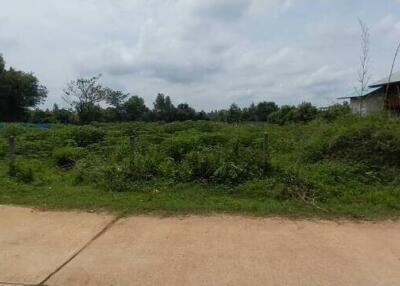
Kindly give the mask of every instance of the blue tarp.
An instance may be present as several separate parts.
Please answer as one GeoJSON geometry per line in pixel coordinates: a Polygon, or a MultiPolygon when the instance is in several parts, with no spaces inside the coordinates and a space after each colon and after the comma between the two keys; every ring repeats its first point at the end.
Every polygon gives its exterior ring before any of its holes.
{"type": "MultiPolygon", "coordinates": [[[[16,123],[20,126],[23,127],[27,127],[43,129],[48,129],[52,127],[54,125],[50,123],[36,123],[38,124],[30,123],[16,123]]],[[[7,123],[0,123],[0,128],[1,128],[5,127],[7,123]]]]}

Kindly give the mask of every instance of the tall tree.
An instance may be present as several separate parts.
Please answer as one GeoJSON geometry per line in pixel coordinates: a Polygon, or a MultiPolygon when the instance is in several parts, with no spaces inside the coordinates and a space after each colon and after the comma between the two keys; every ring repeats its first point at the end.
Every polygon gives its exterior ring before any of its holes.
{"type": "Polygon", "coordinates": [[[240,108],[237,104],[233,103],[230,107],[228,111],[227,120],[230,123],[236,123],[240,122],[241,118],[241,113],[242,113],[240,108]]]}
{"type": "Polygon", "coordinates": [[[99,103],[106,100],[107,90],[101,86],[98,81],[102,75],[98,75],[91,78],[81,78],[70,82],[64,90],[64,94],[63,99],[74,108],[76,109],[80,124],[81,123],[89,123],[93,121],[99,120],[101,116],[101,109],[99,103]]]}
{"type": "Polygon", "coordinates": [[[0,53],[0,73],[2,73],[5,69],[5,62],[3,57],[0,53]]]}
{"type": "Polygon", "coordinates": [[[109,88],[105,88],[105,99],[106,103],[107,103],[113,107],[108,109],[112,115],[113,114],[111,118],[109,119],[112,121],[122,121],[125,119],[126,115],[123,106],[129,94],[125,93],[121,91],[115,90],[109,88]]]}
{"type": "Polygon", "coordinates": [[[126,118],[126,120],[131,121],[143,120],[144,118],[143,117],[149,110],[146,106],[144,102],[144,99],[138,96],[131,96],[123,105],[123,107],[126,118]]]}
{"type": "Polygon", "coordinates": [[[71,110],[66,109],[62,108],[59,108],[57,104],[54,104],[53,107],[52,113],[53,113],[55,121],[58,123],[67,124],[75,124],[79,121],[78,120],[76,116],[76,113],[71,110]]]}
{"type": "Polygon", "coordinates": [[[196,119],[196,111],[186,103],[182,103],[178,105],[176,109],[176,117],[175,119],[179,121],[194,120],[196,119]]]}
{"type": "Polygon", "coordinates": [[[105,99],[107,103],[114,107],[118,108],[122,106],[126,99],[129,96],[129,92],[128,94],[121,92],[123,91],[113,90],[109,88],[105,88],[105,99]]]}
{"type": "Polygon", "coordinates": [[[318,109],[310,103],[308,102],[303,102],[297,106],[293,113],[293,120],[296,122],[303,122],[305,123],[311,121],[316,118],[316,117],[318,113],[318,109]]]}
{"type": "Polygon", "coordinates": [[[39,80],[31,73],[27,73],[11,68],[7,70],[5,68],[5,62],[2,56],[0,54],[0,121],[4,121],[8,122],[15,121],[22,121],[27,119],[28,115],[29,109],[36,106],[46,98],[47,94],[47,89],[42,85],[40,85],[39,80]]]}
{"type": "Polygon", "coordinates": [[[273,102],[265,102],[265,101],[257,104],[255,112],[256,114],[257,121],[262,121],[264,122],[268,120],[269,115],[273,112],[278,110],[278,106],[273,102]]]}
{"type": "Polygon", "coordinates": [[[171,122],[175,120],[175,114],[176,110],[174,105],[173,105],[169,96],[167,96],[163,95],[165,94],[159,93],[154,103],[154,107],[153,111],[157,119],[162,121],[171,122]]]}

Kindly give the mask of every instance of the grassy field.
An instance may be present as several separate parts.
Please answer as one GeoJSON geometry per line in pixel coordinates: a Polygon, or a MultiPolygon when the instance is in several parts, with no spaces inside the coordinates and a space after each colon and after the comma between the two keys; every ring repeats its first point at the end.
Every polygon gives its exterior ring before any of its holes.
{"type": "Polygon", "coordinates": [[[347,115],[331,122],[319,118],[307,124],[274,125],[270,124],[230,124],[210,122],[144,123],[97,124],[87,126],[66,126],[56,125],[49,129],[27,127],[7,126],[1,129],[0,154],[0,204],[17,204],[47,208],[125,211],[129,213],[157,212],[166,214],[177,213],[233,212],[260,215],[276,215],[310,217],[335,217],[382,218],[397,217],[400,213],[400,122],[398,118],[381,115],[360,118],[356,116],[347,115]],[[10,177],[6,159],[7,139],[11,134],[16,137],[16,172],[10,177]],[[268,134],[267,153],[263,152],[264,133],[268,134]],[[134,145],[130,139],[132,135],[135,139],[134,145]]]}

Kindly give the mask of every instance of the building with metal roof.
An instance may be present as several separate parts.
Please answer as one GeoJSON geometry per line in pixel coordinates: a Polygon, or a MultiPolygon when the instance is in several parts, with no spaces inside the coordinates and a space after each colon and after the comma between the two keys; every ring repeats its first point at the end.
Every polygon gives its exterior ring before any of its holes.
{"type": "MultiPolygon", "coordinates": [[[[380,87],[384,85],[386,86],[389,82],[389,77],[386,77],[370,85],[370,87],[380,87]]],[[[390,79],[390,83],[392,84],[396,83],[400,83],[400,70],[399,72],[393,73],[390,79]]]]}
{"type": "Polygon", "coordinates": [[[391,77],[389,83],[389,77],[386,77],[370,85],[367,89],[362,92],[356,89],[350,94],[344,97],[338,98],[339,99],[350,99],[350,105],[353,112],[358,113],[365,114],[385,110],[389,110],[400,114],[400,70],[399,72],[393,73],[391,77]]]}

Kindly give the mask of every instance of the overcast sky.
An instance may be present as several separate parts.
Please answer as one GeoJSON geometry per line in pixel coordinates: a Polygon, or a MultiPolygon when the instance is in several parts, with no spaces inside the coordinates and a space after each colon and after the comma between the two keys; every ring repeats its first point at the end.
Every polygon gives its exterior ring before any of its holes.
{"type": "Polygon", "coordinates": [[[150,107],[158,91],[170,96],[175,103],[186,102],[197,108],[206,110],[225,107],[234,101],[242,106],[263,100],[274,101],[280,104],[296,104],[306,100],[318,105],[325,105],[335,102],[335,98],[348,94],[357,82],[357,71],[360,52],[360,34],[357,19],[362,18],[371,30],[371,79],[378,79],[389,72],[396,44],[400,39],[400,0],[151,0],[0,0],[0,51],[9,66],[33,72],[50,91],[45,107],[61,101],[62,90],[66,82],[78,77],[102,74],[102,83],[114,88],[142,96],[150,107]]]}

